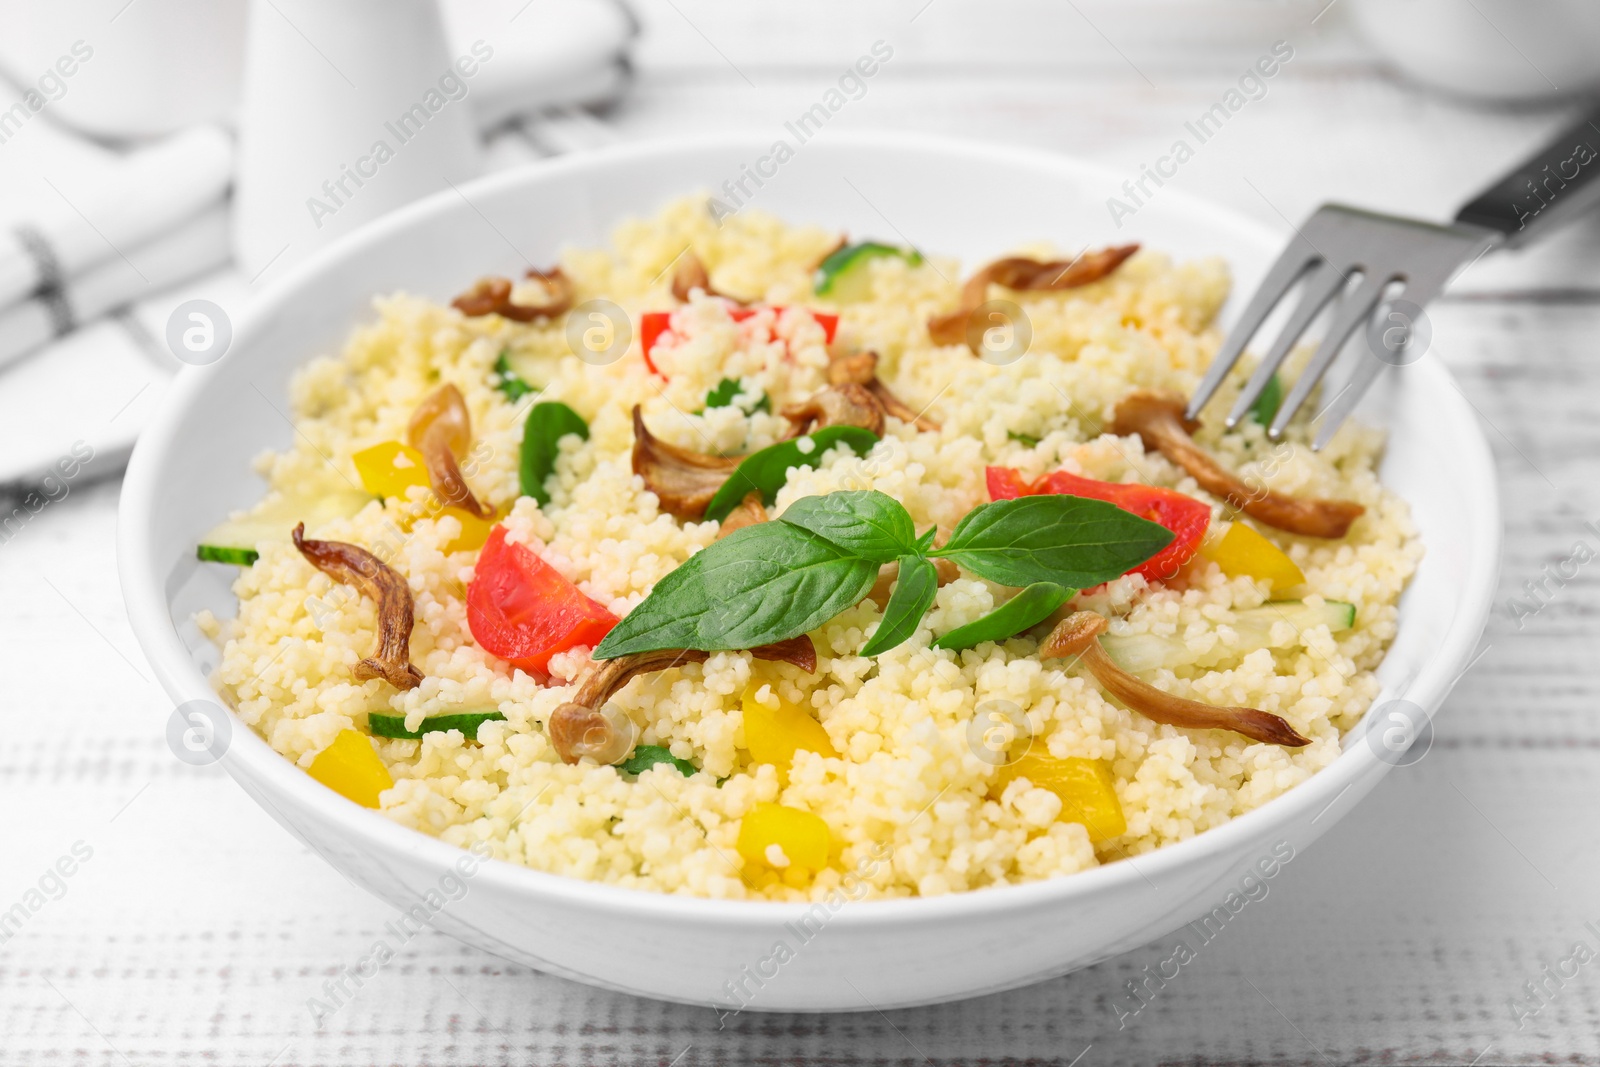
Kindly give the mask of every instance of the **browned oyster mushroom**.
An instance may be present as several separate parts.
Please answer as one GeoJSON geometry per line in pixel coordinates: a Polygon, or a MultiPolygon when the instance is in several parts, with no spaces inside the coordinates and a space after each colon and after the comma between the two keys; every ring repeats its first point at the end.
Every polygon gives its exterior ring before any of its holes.
{"type": "Polygon", "coordinates": [[[707,295],[725,299],[742,306],[748,302],[730,294],[718,290],[711,284],[708,271],[701,260],[691,250],[681,256],[675,270],[671,287],[671,295],[680,302],[688,302],[692,289],[700,289],[707,295]]]}
{"type": "Polygon", "coordinates": [[[409,640],[414,624],[414,606],[411,592],[405,579],[367,550],[348,543],[305,539],[303,521],[292,530],[292,541],[305,559],[334,581],[353,586],[377,605],[378,647],[373,656],[359,661],[354,670],[355,677],[362,680],[382,678],[398,689],[409,690],[420,684],[424,676],[409,661],[409,640]]]}
{"type": "Polygon", "coordinates": [[[632,453],[632,468],[644,481],[646,488],[656,494],[663,509],[681,519],[697,519],[702,516],[711,499],[737,466],[740,458],[708,455],[683,449],[660,440],[650,433],[643,420],[641,406],[635,405],[632,413],[635,441],[632,453]]]}
{"type": "MultiPolygon", "coordinates": [[[[619,763],[632,751],[635,741],[635,728],[624,712],[606,702],[636,675],[707,660],[709,653],[695,650],[668,649],[634,654],[594,663],[582,678],[572,700],[555,708],[546,727],[555,752],[567,763],[576,763],[587,757],[603,765],[619,763]]],[[[817,666],[816,650],[808,635],[748,650],[755,658],[790,663],[812,674],[817,666]]]]}
{"type": "Polygon", "coordinates": [[[866,388],[876,399],[886,415],[895,417],[921,431],[939,431],[939,423],[913,410],[890,391],[877,376],[878,354],[870,350],[846,354],[835,354],[831,357],[828,372],[829,384],[835,386],[854,384],[866,388]]]}
{"type": "Polygon", "coordinates": [[[408,427],[408,443],[423,454],[431,487],[442,504],[461,508],[480,518],[489,518],[494,514],[493,509],[483,504],[472,494],[458,462],[469,453],[472,441],[470,418],[464,398],[455,385],[447,384],[425,398],[414,411],[408,427]]]}
{"type": "Polygon", "coordinates": [[[496,314],[508,319],[525,323],[554,317],[564,313],[573,305],[574,288],[559,266],[546,271],[530,268],[525,277],[541,282],[545,291],[545,300],[532,304],[516,303],[512,300],[514,284],[510,279],[494,276],[482,277],[468,290],[453,300],[452,305],[463,314],[472,317],[496,314]]]}
{"type": "Polygon", "coordinates": [[[1139,244],[1111,247],[1083,254],[1072,260],[1041,261],[1025,257],[1008,257],[997,260],[982,268],[964,284],[958,306],[954,311],[932,317],[927,324],[930,340],[942,345],[965,344],[976,354],[978,350],[974,331],[968,329],[972,313],[987,300],[988,285],[995,284],[1018,291],[1059,291],[1083,286],[1108,276],[1139,249],[1139,244]]]}
{"type": "Polygon", "coordinates": [[[825,387],[800,403],[784,407],[779,413],[791,423],[790,438],[830,426],[848,425],[865,429],[881,438],[884,428],[884,410],[869,390],[861,385],[847,383],[825,387]]]}
{"type": "Polygon", "coordinates": [[[1147,448],[1155,449],[1194,478],[1207,491],[1226,500],[1233,507],[1263,523],[1295,534],[1332,539],[1343,538],[1351,525],[1365,510],[1362,505],[1347,501],[1294,497],[1259,486],[1251,487],[1201,449],[1189,434],[1197,424],[1184,421],[1185,400],[1172,394],[1137,391],[1121,400],[1107,431],[1120,436],[1139,435],[1147,448]]]}
{"type": "Polygon", "coordinates": [[[1183,728],[1229,730],[1261,742],[1298,748],[1311,743],[1279,716],[1253,708],[1215,706],[1174,696],[1145,682],[1116,665],[1100,644],[1098,637],[1107,627],[1107,621],[1097,613],[1079,610],[1066,618],[1053,629],[1039,648],[1040,659],[1077,657],[1106,691],[1132,709],[1157,722],[1183,728]]]}

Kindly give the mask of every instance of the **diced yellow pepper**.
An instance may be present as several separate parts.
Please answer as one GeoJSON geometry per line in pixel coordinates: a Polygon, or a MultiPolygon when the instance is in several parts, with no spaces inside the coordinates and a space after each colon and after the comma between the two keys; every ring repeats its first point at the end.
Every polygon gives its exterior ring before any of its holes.
{"type": "Polygon", "coordinates": [[[428,487],[430,483],[425,460],[419,451],[399,441],[387,441],[355,453],[352,458],[363,486],[369,492],[378,497],[406,499],[408,490],[413,486],[428,487]]]}
{"type": "Polygon", "coordinates": [[[827,823],[817,815],[796,808],[760,801],[742,819],[736,842],[737,850],[751,868],[777,870],[788,885],[803,885],[813,875],[827,866],[832,842],[827,823]]]}
{"type": "Polygon", "coordinates": [[[1049,755],[1030,752],[1000,770],[992,788],[998,796],[1014,779],[1025,778],[1034,786],[1054,793],[1062,800],[1062,808],[1057,821],[1082,823],[1088,831],[1091,842],[1096,844],[1124,834],[1127,828],[1122,808],[1115,792],[1112,769],[1108,761],[1076,757],[1056,758],[1049,755]]]}
{"type": "Polygon", "coordinates": [[[358,731],[348,729],[340,732],[329,746],[315,756],[308,769],[311,777],[356,803],[371,808],[379,808],[379,795],[394,785],[393,779],[367,737],[358,731]]]}
{"type": "Polygon", "coordinates": [[[483,546],[498,520],[496,515],[485,520],[459,507],[447,506],[439,514],[450,515],[458,519],[462,526],[462,533],[453,539],[444,546],[443,551],[447,553],[478,550],[483,546]]]}
{"type": "Polygon", "coordinates": [[[797,751],[804,750],[835,758],[839,756],[822,725],[805,710],[782,702],[776,710],[758,702],[755,697],[758,686],[753,685],[745,691],[742,701],[746,746],[754,762],[771,764],[776,768],[780,782],[787,785],[788,773],[797,751]]]}
{"type": "Polygon", "coordinates": [[[1273,594],[1280,594],[1304,583],[1306,577],[1287,555],[1268,539],[1243,522],[1233,522],[1220,538],[1209,540],[1201,547],[1202,554],[1213,560],[1230,577],[1246,576],[1270,581],[1273,594]]]}

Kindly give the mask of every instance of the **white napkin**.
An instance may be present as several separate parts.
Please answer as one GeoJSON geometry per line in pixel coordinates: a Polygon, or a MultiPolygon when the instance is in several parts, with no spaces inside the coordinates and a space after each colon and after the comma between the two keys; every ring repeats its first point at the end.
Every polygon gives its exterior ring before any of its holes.
{"type": "Polygon", "coordinates": [[[7,160],[0,172],[0,366],[81,324],[215,266],[229,258],[225,198],[231,174],[232,142],[220,129],[201,126],[132,152],[119,153],[58,130],[45,115],[35,117],[0,148],[7,160]]]}

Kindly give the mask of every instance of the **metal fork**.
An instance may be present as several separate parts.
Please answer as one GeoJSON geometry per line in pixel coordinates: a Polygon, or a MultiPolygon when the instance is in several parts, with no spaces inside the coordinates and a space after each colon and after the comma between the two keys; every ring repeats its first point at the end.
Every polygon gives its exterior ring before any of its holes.
{"type": "Polygon", "coordinates": [[[1334,204],[1323,205],[1301,226],[1269,271],[1225,340],[1188,405],[1187,416],[1194,419],[1229,373],[1254,335],[1296,282],[1303,282],[1300,299],[1231,409],[1225,424],[1231,428],[1251,409],[1308,327],[1329,304],[1336,302],[1329,327],[1311,359],[1280,405],[1266,432],[1275,441],[1329,370],[1352,333],[1363,324],[1393,322],[1352,369],[1342,389],[1324,405],[1312,449],[1322,449],[1387,365],[1405,363],[1416,317],[1460,269],[1493,248],[1517,246],[1551,231],[1600,200],[1600,109],[1587,114],[1461,209],[1452,224],[1441,225],[1334,204]]]}

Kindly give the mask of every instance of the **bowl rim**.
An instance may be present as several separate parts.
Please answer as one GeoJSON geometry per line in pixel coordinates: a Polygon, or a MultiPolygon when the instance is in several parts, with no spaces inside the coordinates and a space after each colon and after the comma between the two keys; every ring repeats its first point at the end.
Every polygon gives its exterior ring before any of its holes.
{"type": "MultiPolygon", "coordinates": [[[[156,567],[150,529],[155,489],[177,443],[178,415],[196,400],[208,367],[182,368],[132,453],[119,501],[117,552],[121,587],[132,628],[159,681],[175,704],[205,699],[225,708],[235,729],[220,762],[236,780],[283,792],[291,805],[315,811],[338,830],[380,853],[445,871],[468,852],[348,800],[316,782],[243,723],[202,674],[178,635],[156,567]]],[[[1046,879],[924,897],[857,900],[831,915],[830,927],[888,927],[964,918],[999,909],[1036,907],[1131,887],[1230,850],[1320,807],[1323,815],[1360,781],[1373,786],[1390,768],[1367,745],[1347,745],[1333,763],[1263,805],[1199,834],[1132,859],[1046,879]]],[[[275,311],[340,262],[425,220],[452,211],[472,194],[493,194],[544,177],[720,149],[764,149],[771,136],[750,130],[685,137],[644,139],[519,166],[437,192],[357,229],[294,265],[243,308],[235,324],[233,347],[246,347],[275,311]]],[[[1475,575],[1466,575],[1460,604],[1434,655],[1420,664],[1403,691],[1432,718],[1462,673],[1488,619],[1498,572],[1502,526],[1492,453],[1465,397],[1432,352],[1410,366],[1455,432],[1462,483],[1473,487],[1468,548],[1490,562],[1475,575]]],[[[508,893],[582,909],[617,909],[659,921],[687,921],[753,930],[796,920],[819,903],[710,898],[619,886],[541,871],[502,860],[482,860],[474,879],[508,893]]],[[[951,136],[871,130],[829,132],[828,145],[864,151],[982,154],[989,161],[1101,180],[1114,188],[1121,176],[1107,167],[1044,149],[1003,146],[951,136]]],[[[1233,209],[1176,188],[1163,192],[1168,201],[1211,215],[1246,239],[1277,249],[1283,236],[1233,209]]]]}

